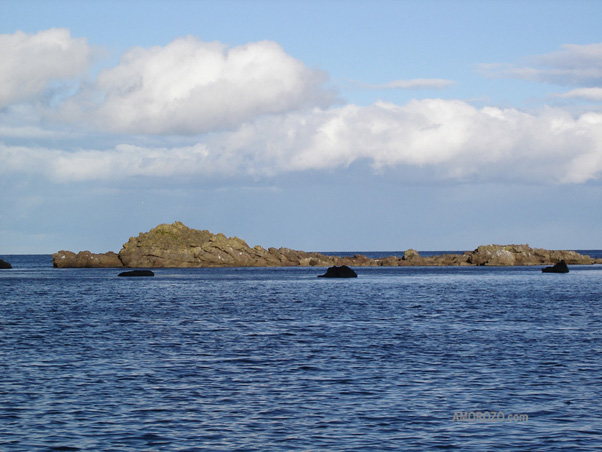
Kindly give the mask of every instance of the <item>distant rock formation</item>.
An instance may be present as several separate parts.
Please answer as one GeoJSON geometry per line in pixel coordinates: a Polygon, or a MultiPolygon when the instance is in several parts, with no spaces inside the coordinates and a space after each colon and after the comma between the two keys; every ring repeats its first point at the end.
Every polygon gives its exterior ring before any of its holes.
{"type": "Polygon", "coordinates": [[[1,259],[0,260],[0,269],[12,269],[12,265],[9,263],[1,259]]]}
{"type": "Polygon", "coordinates": [[[596,259],[571,251],[553,251],[535,248],[531,248],[527,245],[488,245],[460,254],[445,254],[434,256],[421,256],[416,250],[408,249],[402,257],[392,256],[372,259],[360,254],[349,257],[328,256],[319,253],[299,251],[286,248],[264,248],[260,246],[251,247],[242,239],[235,237],[228,238],[223,234],[213,234],[206,230],[197,230],[189,228],[179,221],[172,224],[161,224],[149,231],[130,238],[118,254],[112,252],[95,254],[85,251],[76,254],[69,251],[60,251],[52,255],[54,267],[62,268],[71,267],[99,267],[154,268],[177,267],[248,267],[305,266],[328,267],[345,265],[358,267],[371,266],[473,266],[551,265],[562,260],[571,265],[587,265],[597,263],[602,263],[602,259],[596,259]]]}
{"type": "Polygon", "coordinates": [[[546,267],[542,269],[542,272],[547,273],[568,273],[569,271],[568,267],[565,261],[563,260],[562,260],[556,264],[555,265],[550,267],[546,267]]]}
{"type": "Polygon", "coordinates": [[[52,255],[53,261],[53,267],[58,268],[116,268],[123,267],[123,264],[116,253],[111,252],[96,254],[92,253],[89,251],[82,251],[76,254],[70,251],[62,250],[52,255]]]}
{"type": "Polygon", "coordinates": [[[472,252],[464,254],[469,256],[468,263],[472,265],[504,266],[523,265],[539,265],[552,264],[564,260],[567,264],[578,265],[587,265],[597,263],[602,263],[602,260],[593,259],[589,256],[582,255],[574,251],[553,251],[536,248],[531,248],[527,245],[489,245],[485,246],[480,246],[472,252]]]}
{"type": "Polygon", "coordinates": [[[131,270],[133,271],[129,271],[123,272],[118,274],[119,277],[150,277],[155,276],[153,272],[149,270],[131,270]]]}
{"type": "Polygon", "coordinates": [[[343,266],[334,266],[327,269],[326,273],[322,275],[318,275],[318,277],[333,278],[356,278],[357,274],[354,270],[344,264],[343,266]]]}

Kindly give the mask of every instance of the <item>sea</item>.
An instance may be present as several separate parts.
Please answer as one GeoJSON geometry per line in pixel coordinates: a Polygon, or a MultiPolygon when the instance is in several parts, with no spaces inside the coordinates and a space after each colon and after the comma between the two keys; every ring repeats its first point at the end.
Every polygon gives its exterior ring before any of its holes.
{"type": "MultiPolygon", "coordinates": [[[[119,269],[53,269],[50,255],[4,255],[14,268],[0,271],[0,451],[441,451],[602,451],[602,265],[571,266],[568,274],[543,274],[540,267],[356,267],[357,279],[317,278],[326,268],[226,268],[156,269],[154,278],[119,278],[119,269]]],[[[600,249],[582,252],[602,258],[600,249]]],[[[385,253],[360,253],[375,257],[385,253]]]]}

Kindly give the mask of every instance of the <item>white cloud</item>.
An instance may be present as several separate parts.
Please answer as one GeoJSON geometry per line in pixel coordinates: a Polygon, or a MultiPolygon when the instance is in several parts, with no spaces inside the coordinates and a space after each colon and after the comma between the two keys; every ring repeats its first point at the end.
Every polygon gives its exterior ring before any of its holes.
{"type": "Polygon", "coordinates": [[[593,101],[602,101],[602,88],[596,87],[590,88],[581,88],[573,90],[563,93],[554,94],[553,97],[564,98],[572,98],[588,100],[593,101]]]}
{"type": "Polygon", "coordinates": [[[402,166],[432,168],[432,178],[456,180],[555,183],[578,183],[600,177],[602,165],[595,163],[602,154],[602,130],[599,123],[602,114],[590,113],[576,119],[559,109],[547,109],[538,114],[529,114],[513,109],[501,109],[493,107],[478,109],[464,102],[435,99],[414,101],[402,106],[389,103],[378,103],[365,107],[350,105],[337,109],[317,111],[310,117],[289,117],[283,120],[268,119],[251,134],[245,130],[239,131],[238,147],[228,147],[228,152],[234,154],[236,149],[255,149],[255,167],[269,173],[273,171],[297,171],[344,167],[356,161],[369,161],[377,171],[402,166]],[[583,158],[593,162],[590,166],[575,164],[583,158]]]}
{"type": "Polygon", "coordinates": [[[52,81],[68,79],[82,75],[87,69],[91,59],[92,51],[84,38],[73,39],[67,29],[51,29],[32,34],[26,34],[19,31],[13,34],[6,34],[0,35],[0,55],[2,56],[0,74],[0,109],[13,103],[29,99],[42,93],[52,81]]]}
{"type": "Polygon", "coordinates": [[[414,100],[404,105],[380,102],[364,107],[353,105],[263,117],[255,122],[244,124],[235,131],[212,134],[203,142],[186,146],[152,147],[121,145],[105,150],[81,150],[72,152],[50,149],[0,146],[0,172],[39,173],[55,181],[120,180],[134,176],[178,179],[183,176],[201,178],[207,177],[227,179],[243,175],[261,178],[293,172],[343,169],[354,162],[367,161],[377,172],[401,167],[414,168],[428,168],[431,180],[521,183],[581,183],[602,178],[602,114],[590,112],[575,118],[560,109],[547,108],[536,114],[493,107],[476,108],[464,102],[438,99],[414,100]]]}
{"type": "MultiPolygon", "coordinates": [[[[130,49],[117,66],[100,72],[96,80],[57,108],[64,123],[49,129],[35,105],[13,104],[3,112],[0,134],[7,141],[0,145],[0,174],[37,174],[56,182],[120,180],[131,177],[166,178],[234,178],[241,175],[263,178],[294,172],[344,169],[355,162],[368,163],[376,172],[402,167],[428,169],[431,178],[442,180],[559,183],[581,183],[602,178],[602,113],[589,112],[576,117],[559,108],[548,108],[536,113],[492,107],[477,108],[460,100],[422,99],[399,105],[382,101],[366,106],[350,105],[325,109],[333,100],[333,94],[324,88],[325,76],[285,53],[277,43],[266,41],[231,47],[186,36],[164,46],[130,49]],[[16,146],[8,143],[51,140],[71,147],[89,137],[74,126],[85,123],[97,124],[101,130],[95,142],[111,143],[107,149],[82,149],[70,151],[49,147],[16,146]],[[146,136],[117,138],[103,131],[146,136]],[[207,132],[202,138],[193,136],[207,132]]],[[[87,67],[91,52],[85,40],[71,38],[68,31],[52,29],[32,36],[21,33],[0,36],[0,50],[7,49],[6,69],[1,71],[0,101],[10,104],[41,94],[52,80],[76,76],[87,67]],[[25,88],[19,91],[18,77],[26,79],[25,88]]],[[[533,59],[542,67],[512,67],[512,72],[527,78],[551,80],[563,71],[586,84],[597,78],[602,45],[566,46],[560,51],[533,59]]],[[[454,82],[442,79],[416,79],[388,82],[378,88],[442,88],[454,82]]],[[[601,87],[586,87],[555,95],[564,98],[602,99],[601,87]]]]}
{"type": "Polygon", "coordinates": [[[378,85],[368,85],[367,87],[371,89],[438,89],[445,88],[455,83],[454,81],[445,79],[433,79],[417,78],[419,79],[403,80],[397,80],[378,85]]]}
{"type": "Polygon", "coordinates": [[[550,83],[562,85],[595,86],[602,84],[602,43],[596,43],[585,45],[575,45],[571,44],[563,45],[561,50],[547,54],[535,56],[528,58],[523,65],[503,63],[485,64],[480,65],[481,72],[490,77],[513,78],[550,83]]]}
{"type": "Polygon", "coordinates": [[[323,87],[326,77],[324,73],[309,69],[300,61],[287,54],[277,43],[269,41],[256,42],[230,48],[219,42],[205,42],[190,36],[175,40],[163,47],[135,48],[124,54],[118,66],[102,71],[91,88],[82,92],[66,105],[65,112],[72,120],[84,116],[108,131],[139,134],[196,134],[219,129],[232,128],[264,114],[279,114],[306,107],[330,105],[334,95],[323,87]]]}

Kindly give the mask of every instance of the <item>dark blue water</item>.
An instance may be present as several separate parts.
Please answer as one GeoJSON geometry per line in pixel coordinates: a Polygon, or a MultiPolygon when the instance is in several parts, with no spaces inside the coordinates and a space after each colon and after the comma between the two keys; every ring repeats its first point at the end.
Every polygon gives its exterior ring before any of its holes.
{"type": "Polygon", "coordinates": [[[0,451],[84,450],[89,451],[280,451],[567,450],[595,451],[602,449],[602,266],[572,266],[570,274],[542,274],[539,267],[357,268],[357,280],[328,280],[316,277],[324,268],[158,269],[154,278],[118,278],[116,269],[51,269],[49,256],[9,256],[15,269],[0,271],[0,451]]]}

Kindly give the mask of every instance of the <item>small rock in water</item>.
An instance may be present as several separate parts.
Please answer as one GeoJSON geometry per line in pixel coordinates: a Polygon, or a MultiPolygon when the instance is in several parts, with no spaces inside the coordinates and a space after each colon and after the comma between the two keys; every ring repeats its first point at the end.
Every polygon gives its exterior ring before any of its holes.
{"type": "Polygon", "coordinates": [[[0,260],[0,269],[11,269],[12,267],[13,266],[9,263],[1,259],[0,260]]]}
{"type": "Polygon", "coordinates": [[[547,273],[568,273],[569,271],[568,267],[565,261],[561,260],[560,262],[551,267],[546,267],[542,269],[542,272],[547,273]]]}
{"type": "Polygon", "coordinates": [[[128,271],[120,273],[118,276],[123,277],[137,277],[154,276],[153,272],[149,270],[134,270],[132,271],[128,271]]]}
{"type": "Polygon", "coordinates": [[[353,278],[357,277],[356,272],[352,269],[345,265],[341,266],[337,266],[329,267],[326,273],[322,275],[318,275],[318,277],[339,278],[353,278]]]}

